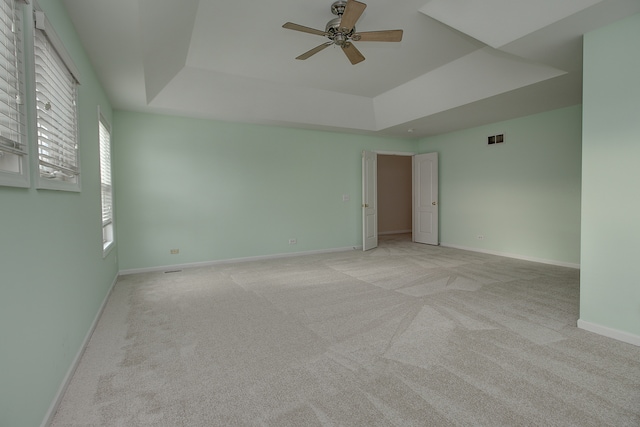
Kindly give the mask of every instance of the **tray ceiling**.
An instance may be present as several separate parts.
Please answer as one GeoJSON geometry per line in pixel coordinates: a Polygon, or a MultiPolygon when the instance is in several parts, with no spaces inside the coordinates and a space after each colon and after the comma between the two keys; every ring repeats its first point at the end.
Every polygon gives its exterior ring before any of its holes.
{"type": "Polygon", "coordinates": [[[289,0],[238,2],[203,0],[62,0],[114,108],[233,121],[406,137],[426,136],[581,103],[582,37],[584,33],[640,11],[638,0],[429,0],[364,0],[368,7],[356,25],[359,31],[403,28],[405,34],[401,43],[355,42],[367,60],[353,66],[335,45],[302,62],[294,58],[324,41],[323,37],[283,29],[281,25],[288,21],[323,30],[326,22],[335,17],[330,10],[331,0],[289,0]]]}

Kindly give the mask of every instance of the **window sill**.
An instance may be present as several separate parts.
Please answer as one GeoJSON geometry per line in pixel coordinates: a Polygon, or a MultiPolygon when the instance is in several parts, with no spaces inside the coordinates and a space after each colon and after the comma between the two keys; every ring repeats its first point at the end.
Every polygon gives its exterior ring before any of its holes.
{"type": "Polygon", "coordinates": [[[80,182],[68,182],[56,180],[48,180],[43,178],[39,178],[37,185],[37,189],[42,190],[53,190],[60,191],[77,192],[81,192],[80,182]]]}
{"type": "Polygon", "coordinates": [[[0,186],[13,187],[26,188],[30,188],[30,182],[29,177],[27,173],[21,174],[15,173],[11,173],[0,171],[0,186]]]}
{"type": "Polygon", "coordinates": [[[104,244],[103,245],[103,258],[106,258],[113,249],[115,246],[115,241],[111,241],[104,244]]]}

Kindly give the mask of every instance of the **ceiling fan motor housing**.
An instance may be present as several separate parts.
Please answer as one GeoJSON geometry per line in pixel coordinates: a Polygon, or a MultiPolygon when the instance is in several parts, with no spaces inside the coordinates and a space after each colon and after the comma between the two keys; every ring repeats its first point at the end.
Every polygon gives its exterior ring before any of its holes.
{"type": "Polygon", "coordinates": [[[341,17],[330,20],[327,24],[325,29],[328,38],[334,42],[337,46],[342,46],[351,39],[355,32],[355,26],[351,29],[344,28],[340,28],[341,17]]]}

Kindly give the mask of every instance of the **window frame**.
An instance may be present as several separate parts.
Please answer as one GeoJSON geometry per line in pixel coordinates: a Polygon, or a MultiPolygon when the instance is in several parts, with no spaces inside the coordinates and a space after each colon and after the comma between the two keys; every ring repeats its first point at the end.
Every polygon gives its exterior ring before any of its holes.
{"type": "MultiPolygon", "coordinates": [[[[80,81],[78,70],[63,43],[39,6],[35,2],[33,20],[34,24],[33,31],[32,56],[34,73],[31,97],[33,105],[33,122],[32,126],[36,151],[33,156],[33,166],[37,189],[44,189],[77,192],[81,192],[81,148],[79,130],[78,96],[80,81]],[[41,160],[42,141],[46,138],[40,136],[41,123],[38,111],[38,83],[37,70],[38,66],[36,57],[37,53],[36,40],[40,35],[45,37],[47,43],[51,48],[52,60],[65,67],[65,70],[60,67],[52,71],[52,73],[59,71],[70,79],[67,83],[71,82],[72,97],[72,104],[64,104],[64,108],[72,109],[71,122],[61,123],[72,131],[72,139],[70,145],[68,140],[62,142],[61,145],[72,146],[75,151],[75,165],[71,165],[76,171],[70,172],[62,166],[53,167],[61,172],[62,179],[43,176],[43,168],[48,168],[41,160]],[[70,181],[64,180],[70,176],[74,177],[70,181]]],[[[65,148],[57,146],[61,149],[65,148]]]]}
{"type": "MultiPolygon", "coordinates": [[[[0,148],[0,156],[12,156],[18,170],[14,171],[6,169],[0,169],[0,186],[6,186],[27,188],[31,187],[30,172],[30,150],[29,137],[27,133],[28,125],[27,117],[26,90],[27,71],[26,67],[25,42],[26,29],[25,20],[25,0],[0,0],[4,3],[13,3],[14,16],[10,17],[12,25],[9,29],[14,35],[14,40],[6,44],[14,46],[14,56],[7,58],[16,61],[14,70],[17,74],[15,87],[4,79],[2,83],[6,89],[1,92],[9,99],[12,91],[16,91],[15,113],[17,118],[8,118],[11,133],[16,132],[16,141],[5,136],[1,137],[0,145],[4,146],[4,149],[0,148]],[[17,129],[12,128],[17,125],[17,129]]],[[[9,111],[12,107],[7,99],[6,106],[9,111]]]]}
{"type": "Polygon", "coordinates": [[[99,155],[99,170],[100,186],[101,214],[103,257],[106,257],[115,245],[115,218],[113,182],[113,153],[112,132],[110,124],[101,112],[100,106],[98,106],[98,133],[99,155]],[[110,204],[109,208],[110,212],[110,218],[105,218],[105,184],[103,180],[105,177],[104,170],[105,166],[108,167],[108,193],[110,204]],[[107,143],[109,147],[105,147],[105,142],[103,138],[103,128],[107,133],[108,139],[107,143]],[[107,162],[109,164],[105,164],[105,157],[107,162]]]}

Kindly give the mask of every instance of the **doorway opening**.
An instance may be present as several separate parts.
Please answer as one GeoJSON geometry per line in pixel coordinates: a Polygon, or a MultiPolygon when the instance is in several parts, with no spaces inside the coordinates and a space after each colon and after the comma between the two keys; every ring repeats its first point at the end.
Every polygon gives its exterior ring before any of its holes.
{"type": "Polygon", "coordinates": [[[378,208],[378,235],[380,236],[412,233],[412,157],[408,155],[403,156],[378,154],[377,163],[377,186],[378,208]]]}
{"type": "Polygon", "coordinates": [[[378,246],[378,236],[410,233],[413,242],[435,245],[439,245],[438,232],[438,152],[415,155],[411,153],[386,153],[362,151],[362,204],[363,250],[367,251],[378,246]]]}

